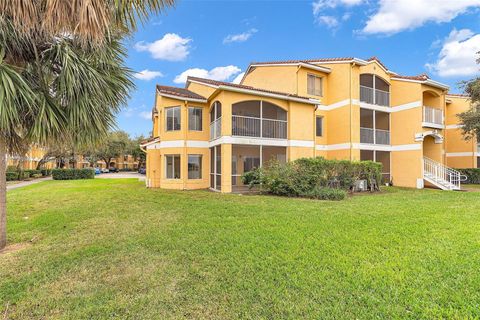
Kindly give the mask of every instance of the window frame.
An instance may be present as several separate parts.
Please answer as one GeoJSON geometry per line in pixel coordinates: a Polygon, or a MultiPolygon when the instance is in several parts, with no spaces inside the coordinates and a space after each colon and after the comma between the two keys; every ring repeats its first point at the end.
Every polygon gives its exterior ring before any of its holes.
{"type": "Polygon", "coordinates": [[[181,117],[182,119],[181,112],[181,106],[174,106],[170,107],[166,107],[165,110],[165,131],[167,132],[176,131],[180,131],[181,129],[181,117]],[[177,109],[179,110],[178,115],[179,113],[178,125],[178,129],[175,129],[175,109],[177,109]],[[169,115],[169,111],[173,111],[172,120],[171,126],[172,124],[172,129],[169,129],[168,123],[169,115]]]}
{"type": "Polygon", "coordinates": [[[324,116],[318,115],[316,115],[315,131],[316,137],[323,137],[324,129],[323,131],[324,125],[324,116]],[[320,130],[320,134],[318,133],[319,125],[318,127],[318,122],[319,118],[321,123],[320,130]]]}
{"type": "Polygon", "coordinates": [[[165,179],[172,180],[177,180],[181,179],[181,155],[179,154],[168,154],[164,156],[165,160],[165,179]],[[175,163],[175,158],[178,157],[179,159],[179,174],[177,179],[175,176],[175,168],[176,170],[175,163]],[[169,177],[168,166],[168,158],[172,157],[172,177],[169,177]]]}
{"type": "Polygon", "coordinates": [[[315,75],[317,74],[307,73],[307,94],[310,95],[316,96],[323,97],[323,76],[315,75]],[[313,85],[314,85],[313,89],[313,92],[310,92],[309,89],[309,78],[312,77],[314,78],[313,85]],[[320,82],[319,92],[317,92],[315,85],[315,80],[319,78],[320,82]]]}
{"type": "MultiPolygon", "coordinates": [[[[188,130],[191,131],[195,131],[199,132],[203,131],[203,108],[201,107],[193,106],[189,106],[188,109],[188,130]],[[191,122],[190,111],[193,110],[193,111],[197,110],[195,109],[200,110],[200,124],[199,122],[200,129],[196,128],[192,129],[191,126],[192,120],[191,122]]],[[[194,116],[193,118],[195,118],[194,116]]]]}
{"type": "Polygon", "coordinates": [[[202,179],[203,161],[203,155],[201,154],[188,154],[187,165],[187,178],[190,180],[200,180],[202,179]],[[190,177],[190,171],[191,173],[190,166],[190,159],[191,157],[195,157],[199,159],[199,166],[198,177],[190,177]]]}

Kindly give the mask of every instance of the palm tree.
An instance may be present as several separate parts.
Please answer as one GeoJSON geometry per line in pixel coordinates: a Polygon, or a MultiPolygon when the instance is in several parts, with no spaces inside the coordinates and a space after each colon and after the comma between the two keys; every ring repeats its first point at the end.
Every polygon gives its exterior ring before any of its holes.
{"type": "Polygon", "coordinates": [[[6,154],[15,152],[16,147],[26,142],[44,143],[61,140],[64,135],[72,134],[76,144],[97,140],[114,127],[115,117],[121,106],[125,104],[133,87],[131,72],[124,64],[126,49],[121,41],[136,28],[137,22],[143,22],[153,13],[157,13],[174,4],[173,0],[0,0],[0,250],[6,246],[6,154]]]}

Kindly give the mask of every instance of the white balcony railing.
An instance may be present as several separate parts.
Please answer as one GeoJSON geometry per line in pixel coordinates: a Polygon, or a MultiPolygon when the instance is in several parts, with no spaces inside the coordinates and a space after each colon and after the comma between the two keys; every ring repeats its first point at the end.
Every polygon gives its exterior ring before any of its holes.
{"type": "Polygon", "coordinates": [[[374,144],[389,145],[390,143],[390,132],[387,130],[375,129],[369,128],[365,128],[361,127],[360,130],[360,143],[374,144]]]}
{"type": "Polygon", "coordinates": [[[232,118],[232,136],[258,137],[265,138],[284,139],[288,138],[287,137],[287,121],[283,120],[268,119],[264,119],[252,117],[233,115],[232,118]]]}
{"type": "Polygon", "coordinates": [[[390,104],[390,94],[389,92],[360,85],[360,101],[363,102],[376,105],[385,106],[389,106],[390,104]]]}
{"type": "Polygon", "coordinates": [[[221,117],[217,118],[217,119],[210,123],[210,140],[213,140],[219,138],[221,135],[221,117]]]}
{"type": "Polygon", "coordinates": [[[442,126],[444,121],[444,117],[443,110],[441,109],[425,106],[423,108],[423,120],[424,124],[429,125],[442,126]]]}

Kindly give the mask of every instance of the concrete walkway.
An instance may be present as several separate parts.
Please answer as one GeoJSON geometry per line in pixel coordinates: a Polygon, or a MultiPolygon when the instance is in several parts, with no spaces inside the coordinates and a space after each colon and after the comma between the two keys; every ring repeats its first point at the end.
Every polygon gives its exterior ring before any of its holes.
{"type": "Polygon", "coordinates": [[[45,181],[50,180],[52,180],[52,177],[46,177],[44,178],[39,178],[34,180],[28,181],[23,181],[18,183],[7,185],[7,191],[27,186],[45,181]]]}

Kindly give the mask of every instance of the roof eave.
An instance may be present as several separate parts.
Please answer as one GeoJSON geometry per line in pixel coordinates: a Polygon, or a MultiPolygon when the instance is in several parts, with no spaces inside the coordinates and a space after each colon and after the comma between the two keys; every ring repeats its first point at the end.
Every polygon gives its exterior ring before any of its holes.
{"type": "Polygon", "coordinates": [[[206,99],[198,99],[194,98],[186,97],[179,96],[165,93],[162,92],[157,89],[158,94],[161,96],[177,100],[193,102],[202,103],[206,103],[209,101],[206,99]]]}
{"type": "Polygon", "coordinates": [[[312,98],[307,99],[285,95],[254,90],[242,88],[220,85],[217,89],[228,91],[244,93],[253,94],[253,95],[262,96],[280,99],[285,100],[300,102],[315,105],[321,104],[320,100],[314,99],[310,99],[312,98]]]}

